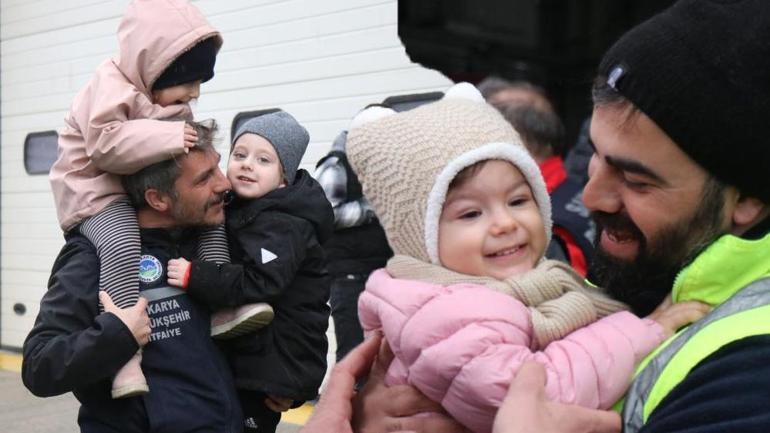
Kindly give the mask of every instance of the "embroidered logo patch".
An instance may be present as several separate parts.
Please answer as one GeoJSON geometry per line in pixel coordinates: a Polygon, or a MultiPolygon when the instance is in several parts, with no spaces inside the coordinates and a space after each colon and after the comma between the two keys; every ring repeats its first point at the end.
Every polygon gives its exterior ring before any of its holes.
{"type": "Polygon", "coordinates": [[[163,273],[163,267],[158,259],[151,255],[142,255],[140,259],[139,272],[139,278],[141,282],[150,283],[159,279],[163,273]]]}

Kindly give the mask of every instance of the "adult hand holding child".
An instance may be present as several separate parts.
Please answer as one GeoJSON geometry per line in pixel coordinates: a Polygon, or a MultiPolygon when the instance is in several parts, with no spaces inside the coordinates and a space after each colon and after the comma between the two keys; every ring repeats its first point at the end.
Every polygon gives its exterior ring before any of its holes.
{"type": "Polygon", "coordinates": [[[120,308],[115,305],[107,292],[103,290],[99,292],[99,299],[103,306],[105,312],[114,314],[128,327],[140,347],[146,345],[149,341],[151,331],[150,322],[146,309],[148,303],[147,299],[140,296],[137,302],[134,306],[126,308],[120,308]]]}
{"type": "Polygon", "coordinates": [[[543,366],[535,362],[527,362],[520,369],[509,389],[508,393],[497,414],[494,422],[493,433],[619,433],[621,429],[621,418],[617,412],[589,409],[574,405],[567,405],[548,401],[545,395],[546,372],[543,366]]]}

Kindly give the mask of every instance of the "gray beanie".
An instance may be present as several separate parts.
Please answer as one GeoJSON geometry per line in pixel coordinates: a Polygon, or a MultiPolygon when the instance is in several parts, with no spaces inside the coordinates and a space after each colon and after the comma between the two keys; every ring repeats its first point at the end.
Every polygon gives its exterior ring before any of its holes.
{"type": "Polygon", "coordinates": [[[274,148],[281,162],[287,184],[293,184],[299,165],[309,143],[309,135],[306,129],[298,123],[296,119],[285,111],[276,111],[252,118],[245,122],[237,131],[232,140],[231,149],[237,139],[243,134],[250,133],[258,135],[269,141],[274,148]]]}

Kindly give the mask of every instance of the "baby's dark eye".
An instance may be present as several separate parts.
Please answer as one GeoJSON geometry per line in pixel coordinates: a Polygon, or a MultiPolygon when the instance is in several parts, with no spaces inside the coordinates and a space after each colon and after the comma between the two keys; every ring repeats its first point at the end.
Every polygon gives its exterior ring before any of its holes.
{"type": "Polygon", "coordinates": [[[463,213],[458,217],[461,219],[471,219],[479,217],[482,213],[479,211],[469,211],[463,213]]]}

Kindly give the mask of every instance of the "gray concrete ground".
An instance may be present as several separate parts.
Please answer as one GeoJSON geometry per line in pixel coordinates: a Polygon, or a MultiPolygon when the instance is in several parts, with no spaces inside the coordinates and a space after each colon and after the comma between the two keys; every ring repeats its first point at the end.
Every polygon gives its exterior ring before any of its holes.
{"type": "Polygon", "coordinates": [[[0,429],[5,432],[30,433],[75,433],[79,431],[76,422],[78,403],[72,394],[42,399],[34,396],[23,386],[19,373],[0,370],[0,391],[2,395],[0,399],[0,429]]]}
{"type": "MultiPolygon", "coordinates": [[[[19,373],[4,370],[0,370],[0,431],[11,433],[79,433],[76,421],[77,411],[79,404],[71,393],[61,396],[46,398],[38,398],[33,395],[23,386],[19,373]]],[[[281,423],[278,428],[277,433],[297,433],[301,427],[291,424],[281,423]]]]}

